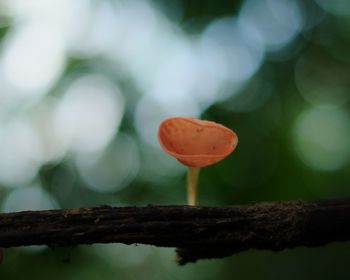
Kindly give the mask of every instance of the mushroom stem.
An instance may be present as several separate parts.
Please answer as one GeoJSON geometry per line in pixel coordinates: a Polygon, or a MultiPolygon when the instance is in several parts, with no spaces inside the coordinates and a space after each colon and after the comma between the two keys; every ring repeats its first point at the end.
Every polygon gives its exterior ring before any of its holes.
{"type": "Polygon", "coordinates": [[[189,166],[188,169],[187,185],[188,205],[193,206],[195,206],[197,202],[197,188],[198,178],[200,170],[200,167],[193,167],[189,166]]]}

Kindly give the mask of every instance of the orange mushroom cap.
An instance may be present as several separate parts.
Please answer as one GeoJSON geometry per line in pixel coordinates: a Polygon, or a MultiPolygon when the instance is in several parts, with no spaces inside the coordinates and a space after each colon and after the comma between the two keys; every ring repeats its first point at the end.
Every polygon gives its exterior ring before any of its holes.
{"type": "Polygon", "coordinates": [[[184,117],[175,117],[167,119],[160,124],[158,132],[158,140],[164,151],[171,155],[186,166],[197,167],[201,167],[210,165],[220,161],[234,151],[238,143],[238,137],[232,130],[220,124],[211,121],[207,121],[184,117]]]}

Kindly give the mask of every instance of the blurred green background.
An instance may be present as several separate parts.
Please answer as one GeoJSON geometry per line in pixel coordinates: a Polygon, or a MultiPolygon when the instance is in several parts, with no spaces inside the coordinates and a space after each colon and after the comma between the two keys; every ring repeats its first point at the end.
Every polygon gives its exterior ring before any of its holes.
{"type": "MultiPolygon", "coordinates": [[[[84,207],[106,204],[118,206],[156,204],[185,204],[185,168],[161,150],[156,139],[157,126],[163,119],[173,116],[190,116],[216,121],[230,127],[238,134],[240,142],[236,151],[221,163],[206,168],[201,172],[199,200],[201,205],[224,205],[241,204],[257,201],[325,199],[350,196],[350,108],[350,2],[345,0],[294,1],[290,0],[206,1],[177,1],[0,0],[0,208],[2,212],[59,208],[84,207]]],[[[97,245],[52,250],[45,247],[5,249],[5,262],[0,267],[0,279],[266,279],[350,279],[350,244],[336,244],[314,249],[299,248],[278,253],[251,250],[222,260],[202,261],[182,267],[175,265],[173,248],[157,248],[149,246],[101,245],[97,245]]]]}

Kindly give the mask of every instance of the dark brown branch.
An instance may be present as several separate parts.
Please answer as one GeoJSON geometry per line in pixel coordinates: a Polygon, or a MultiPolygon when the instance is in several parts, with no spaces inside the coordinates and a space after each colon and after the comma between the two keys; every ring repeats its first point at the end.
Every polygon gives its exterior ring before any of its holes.
{"type": "Polygon", "coordinates": [[[113,207],[105,206],[94,208],[85,208],[62,210],[34,211],[0,214],[0,247],[10,247],[30,245],[67,246],[81,244],[104,243],[118,242],[127,244],[138,243],[169,247],[178,247],[178,260],[180,264],[195,261],[202,258],[213,258],[222,257],[253,248],[277,251],[298,246],[319,246],[336,241],[350,241],[350,199],[319,202],[281,202],[252,204],[241,206],[219,207],[161,206],[129,207],[113,207]]]}

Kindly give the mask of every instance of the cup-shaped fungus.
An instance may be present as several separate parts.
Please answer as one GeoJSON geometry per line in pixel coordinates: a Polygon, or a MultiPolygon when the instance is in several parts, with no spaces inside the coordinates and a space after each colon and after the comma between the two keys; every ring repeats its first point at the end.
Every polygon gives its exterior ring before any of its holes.
{"type": "Polygon", "coordinates": [[[188,200],[188,205],[196,205],[197,184],[200,167],[211,165],[220,161],[233,152],[237,145],[238,141],[237,135],[230,129],[220,124],[210,121],[200,120],[192,118],[178,117],[174,117],[166,120],[161,123],[158,132],[158,139],[163,150],[188,167],[188,180],[187,184],[188,200]]]}

